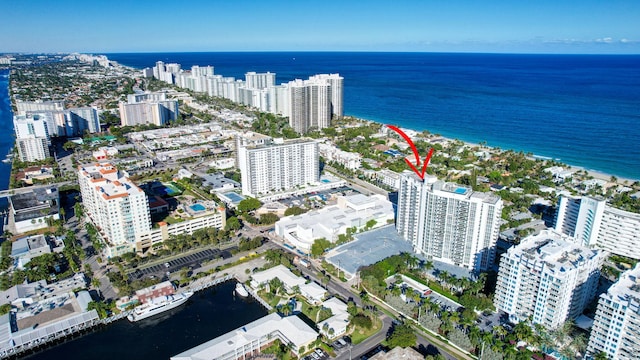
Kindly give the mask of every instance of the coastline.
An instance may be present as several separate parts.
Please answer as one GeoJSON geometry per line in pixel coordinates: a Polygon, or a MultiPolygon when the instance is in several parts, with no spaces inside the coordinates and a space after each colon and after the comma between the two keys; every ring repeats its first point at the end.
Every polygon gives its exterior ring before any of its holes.
{"type": "MultiPolygon", "coordinates": [[[[623,183],[627,182],[630,185],[640,180],[609,173],[603,171],[586,168],[586,167],[569,164],[559,160],[549,157],[530,153],[532,154],[531,158],[545,160],[553,160],[561,164],[566,168],[573,172],[584,171],[588,176],[611,183],[611,178],[614,177],[617,179],[616,184],[626,185],[623,183]]],[[[447,141],[462,141],[466,146],[473,147],[478,147],[482,149],[487,149],[491,151],[503,152],[508,151],[519,151],[521,150],[510,149],[481,144],[441,135],[437,135],[441,138],[447,141]]],[[[390,122],[384,123],[379,121],[366,119],[353,115],[349,115],[345,114],[345,117],[350,117],[359,121],[384,125],[392,123],[390,122]]],[[[420,130],[402,126],[398,126],[402,129],[406,129],[420,133],[423,131],[431,131],[427,129],[420,130]]]]}
{"type": "MultiPolygon", "coordinates": [[[[613,172],[592,169],[586,166],[576,165],[564,161],[548,155],[539,155],[534,152],[532,152],[534,158],[554,160],[564,165],[564,167],[569,169],[575,172],[579,170],[587,172],[587,176],[591,176],[596,179],[600,179],[609,182],[612,176],[618,178],[617,183],[621,184],[626,181],[630,184],[640,180],[640,177],[636,179],[631,177],[619,175],[613,172]]],[[[440,137],[449,141],[461,141],[469,146],[476,146],[494,150],[495,151],[522,151],[526,153],[531,152],[523,149],[518,150],[513,147],[492,145],[488,144],[484,145],[471,141],[461,139],[455,136],[449,135],[447,136],[439,134],[440,137]]],[[[359,115],[345,114],[345,117],[351,117],[361,121],[375,123],[384,125],[387,124],[393,124],[395,121],[384,121],[381,119],[373,120],[367,119],[359,115]]],[[[141,68],[122,64],[114,60],[110,60],[114,65],[123,67],[135,71],[140,71],[141,68]]],[[[430,129],[426,128],[421,130],[414,128],[396,124],[396,126],[418,132],[421,132],[425,130],[434,133],[430,129]]]]}

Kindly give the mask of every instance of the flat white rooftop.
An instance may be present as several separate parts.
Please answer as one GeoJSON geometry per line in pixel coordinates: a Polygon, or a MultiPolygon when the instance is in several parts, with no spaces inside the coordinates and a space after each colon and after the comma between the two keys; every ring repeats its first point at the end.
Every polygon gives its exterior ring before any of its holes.
{"type": "Polygon", "coordinates": [[[315,340],[319,334],[315,331],[296,316],[282,317],[276,313],[272,313],[266,316],[184,352],[170,358],[173,360],[212,360],[224,358],[235,358],[234,354],[236,353],[242,356],[247,345],[258,342],[265,345],[273,340],[275,340],[276,336],[271,337],[271,334],[278,332],[288,340],[293,343],[296,349],[315,340]]]}

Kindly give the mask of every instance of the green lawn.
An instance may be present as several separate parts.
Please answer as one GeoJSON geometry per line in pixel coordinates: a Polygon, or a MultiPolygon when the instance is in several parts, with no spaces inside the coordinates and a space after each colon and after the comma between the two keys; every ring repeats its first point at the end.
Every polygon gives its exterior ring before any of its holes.
{"type": "Polygon", "coordinates": [[[307,316],[310,320],[315,321],[316,316],[319,309],[318,307],[312,307],[305,301],[300,297],[297,297],[296,300],[297,301],[302,304],[302,313],[307,316]]]}
{"type": "Polygon", "coordinates": [[[278,305],[282,298],[280,296],[276,296],[271,294],[267,294],[267,292],[263,290],[258,292],[258,295],[267,302],[271,306],[274,308],[278,305]]]}
{"type": "MultiPolygon", "coordinates": [[[[320,306],[312,306],[307,303],[302,297],[297,297],[296,300],[300,303],[302,303],[302,313],[308,317],[311,321],[316,322],[316,317],[318,313],[320,310],[320,306]]],[[[321,322],[327,319],[329,317],[323,317],[321,316],[318,320],[318,322],[321,322]]]]}
{"type": "Polygon", "coordinates": [[[374,323],[371,329],[365,329],[356,327],[351,334],[351,340],[352,344],[356,345],[367,339],[369,337],[381,330],[383,322],[378,318],[374,316],[374,323]]]}
{"type": "Polygon", "coordinates": [[[179,223],[185,221],[185,220],[179,217],[168,216],[161,220],[165,222],[168,224],[174,224],[179,223]]]}

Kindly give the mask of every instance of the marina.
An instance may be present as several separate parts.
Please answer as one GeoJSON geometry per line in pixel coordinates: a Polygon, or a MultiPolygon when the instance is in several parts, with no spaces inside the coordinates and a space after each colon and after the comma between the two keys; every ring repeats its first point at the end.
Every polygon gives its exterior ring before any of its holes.
{"type": "MultiPolygon", "coordinates": [[[[244,322],[250,322],[266,314],[269,307],[262,299],[247,296],[246,298],[234,296],[237,283],[232,275],[226,275],[200,284],[194,288],[183,292],[179,301],[162,310],[150,312],[149,316],[135,317],[135,308],[101,320],[94,310],[74,316],[53,324],[13,334],[8,331],[9,322],[0,322],[0,341],[12,345],[0,351],[0,359],[18,359],[33,355],[32,359],[45,359],[66,357],[78,352],[90,343],[91,348],[100,347],[104,338],[122,337],[121,330],[140,341],[141,346],[150,346],[158,353],[152,357],[146,357],[147,351],[143,348],[131,351],[127,348],[117,349],[106,347],[103,355],[105,360],[117,355],[121,359],[147,359],[165,358],[210,339],[232,329],[232,325],[238,326],[244,322]],[[166,331],[176,336],[186,336],[185,340],[170,345],[158,343],[157,337],[165,338],[161,331],[166,331]],[[144,337],[137,331],[140,327],[145,328],[144,337]],[[134,315],[135,320],[119,321],[134,315]],[[200,339],[192,343],[189,339],[200,339]],[[172,350],[164,352],[164,348],[172,350]],[[184,347],[177,347],[178,343],[184,347]]],[[[176,298],[181,294],[175,294],[176,298]]]]}

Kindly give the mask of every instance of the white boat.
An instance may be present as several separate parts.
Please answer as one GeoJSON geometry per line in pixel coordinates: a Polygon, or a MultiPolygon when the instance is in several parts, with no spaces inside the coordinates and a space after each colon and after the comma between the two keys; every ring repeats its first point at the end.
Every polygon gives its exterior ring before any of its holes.
{"type": "Polygon", "coordinates": [[[250,294],[248,292],[242,283],[237,283],[235,289],[236,294],[242,297],[246,297],[250,294]]]}
{"type": "Polygon", "coordinates": [[[133,322],[148,318],[179,306],[185,303],[194,293],[189,291],[171,295],[154,298],[147,303],[136,307],[133,312],[127,318],[133,322]]]}

